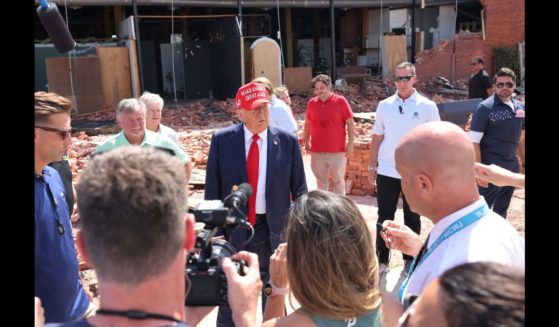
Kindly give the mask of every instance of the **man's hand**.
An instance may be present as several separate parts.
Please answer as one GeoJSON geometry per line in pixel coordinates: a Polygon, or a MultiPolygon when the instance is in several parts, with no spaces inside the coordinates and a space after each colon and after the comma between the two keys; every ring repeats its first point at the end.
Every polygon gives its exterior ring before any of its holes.
{"type": "Polygon", "coordinates": [[[35,298],[35,327],[38,327],[43,326],[44,322],[45,322],[44,311],[40,298],[36,297],[35,298]]]}
{"type": "Polygon", "coordinates": [[[269,272],[270,278],[271,283],[277,287],[282,288],[288,288],[288,277],[286,265],[287,259],[287,243],[281,243],[275,251],[270,258],[269,272]]]}
{"type": "Polygon", "coordinates": [[[373,189],[373,194],[376,194],[377,192],[376,177],[377,179],[377,168],[373,169],[369,169],[368,172],[369,173],[368,178],[369,183],[372,185],[373,189]]]}
{"type": "Polygon", "coordinates": [[[423,243],[420,237],[407,226],[395,222],[387,219],[383,224],[383,229],[380,234],[385,243],[388,248],[398,250],[405,254],[412,256],[416,256],[421,248],[423,243]]]}
{"type": "Polygon", "coordinates": [[[307,139],[305,142],[304,140],[304,147],[305,153],[310,153],[310,143],[307,139]]]}
{"type": "Polygon", "coordinates": [[[345,152],[345,156],[349,158],[350,157],[353,155],[354,151],[354,147],[353,143],[348,143],[346,146],[345,152]]]}
{"type": "Polygon", "coordinates": [[[256,254],[245,251],[241,251],[230,258],[226,257],[222,259],[222,267],[227,279],[229,304],[232,311],[233,321],[237,327],[249,327],[256,326],[257,305],[262,289],[262,282],[260,278],[259,262],[256,254]],[[231,259],[242,260],[246,262],[244,269],[245,275],[243,276],[239,275],[231,259]]]}

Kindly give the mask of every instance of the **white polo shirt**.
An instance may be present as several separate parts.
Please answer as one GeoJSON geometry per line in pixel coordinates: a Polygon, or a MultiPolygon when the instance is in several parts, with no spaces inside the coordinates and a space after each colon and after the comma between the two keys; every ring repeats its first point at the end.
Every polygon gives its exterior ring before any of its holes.
{"type": "Polygon", "coordinates": [[[380,145],[378,156],[378,174],[400,179],[401,177],[395,167],[395,150],[404,134],[420,124],[432,121],[440,121],[440,116],[436,104],[432,101],[421,95],[414,88],[412,95],[404,101],[399,97],[397,93],[381,101],[377,108],[376,115],[376,119],[372,130],[373,134],[384,135],[384,138],[380,145]],[[399,107],[402,107],[402,113],[400,113],[399,107]]]}
{"type": "MultiPolygon", "coordinates": [[[[410,280],[404,292],[404,299],[406,294],[421,294],[424,288],[434,279],[449,269],[461,264],[466,263],[485,261],[505,264],[515,266],[524,269],[525,265],[525,247],[524,240],[507,220],[492,211],[488,210],[485,216],[446,239],[422,262],[410,276],[410,280]]],[[[445,229],[464,216],[485,204],[485,199],[481,196],[478,201],[440,220],[434,227],[429,236],[428,248],[436,241],[445,229]]]]}
{"type": "MultiPolygon", "coordinates": [[[[256,197],[255,210],[256,214],[266,214],[266,200],[265,196],[266,192],[266,185],[267,151],[267,133],[268,129],[267,128],[259,134],[259,139],[257,143],[259,147],[259,166],[258,181],[256,197]]],[[[245,143],[245,158],[247,159],[251,144],[253,143],[252,137],[254,134],[249,131],[243,123],[245,143]]]]}

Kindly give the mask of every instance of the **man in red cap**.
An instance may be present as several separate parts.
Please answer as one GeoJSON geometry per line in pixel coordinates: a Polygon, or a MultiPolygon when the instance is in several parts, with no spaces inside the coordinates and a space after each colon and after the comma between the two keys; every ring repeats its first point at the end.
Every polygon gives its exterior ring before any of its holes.
{"type": "MultiPolygon", "coordinates": [[[[206,172],[205,191],[205,200],[223,199],[231,193],[233,186],[248,182],[252,186],[253,192],[243,210],[247,215],[247,220],[254,226],[255,234],[249,245],[242,247],[242,243],[246,241],[250,235],[249,229],[239,227],[232,231],[228,227],[224,232],[227,239],[239,250],[246,250],[256,253],[259,257],[261,277],[264,283],[268,282],[273,286],[278,284],[268,280],[268,269],[270,256],[282,241],[281,236],[287,221],[287,214],[292,201],[307,192],[306,180],[300,146],[294,134],[269,125],[269,103],[265,86],[250,82],[238,90],[235,100],[242,123],[216,131],[212,136],[206,172]]],[[[220,307],[216,326],[234,326],[231,317],[231,310],[227,307],[220,307]]],[[[285,289],[279,289],[270,296],[274,296],[285,289]]],[[[262,308],[267,298],[263,296],[262,308]]]]}

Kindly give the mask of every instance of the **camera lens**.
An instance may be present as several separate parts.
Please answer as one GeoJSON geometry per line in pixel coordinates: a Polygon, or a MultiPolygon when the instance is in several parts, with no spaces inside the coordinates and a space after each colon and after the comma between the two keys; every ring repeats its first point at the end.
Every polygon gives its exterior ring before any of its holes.
{"type": "Polygon", "coordinates": [[[212,253],[214,257],[217,257],[219,266],[221,266],[221,264],[222,258],[226,257],[230,257],[237,252],[236,251],[235,249],[231,244],[224,240],[220,239],[213,239],[212,242],[212,253]]]}

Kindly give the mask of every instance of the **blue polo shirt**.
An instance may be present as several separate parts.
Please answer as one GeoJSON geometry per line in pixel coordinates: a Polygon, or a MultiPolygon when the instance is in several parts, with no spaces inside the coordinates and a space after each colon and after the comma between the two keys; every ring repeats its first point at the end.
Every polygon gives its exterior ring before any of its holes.
{"type": "Polygon", "coordinates": [[[493,95],[480,103],[477,107],[473,114],[471,127],[471,131],[483,133],[483,136],[480,142],[481,162],[485,164],[495,164],[510,170],[518,171],[518,162],[516,156],[517,149],[521,132],[524,127],[525,115],[525,108],[522,103],[512,99],[513,108],[506,104],[497,96],[493,95]]]}
{"type": "Polygon", "coordinates": [[[72,235],[72,230],[69,215],[68,207],[65,201],[65,189],[59,174],[52,168],[47,166],[43,169],[42,176],[35,175],[35,272],[34,276],[35,286],[35,295],[41,299],[45,316],[45,322],[66,322],[81,318],[89,305],[90,301],[82,286],[79,276],[79,268],[72,235]]]}

